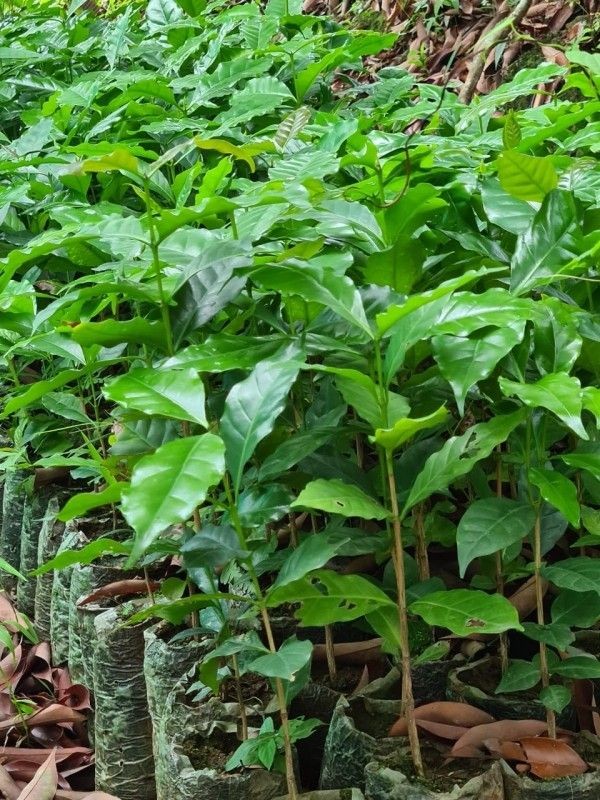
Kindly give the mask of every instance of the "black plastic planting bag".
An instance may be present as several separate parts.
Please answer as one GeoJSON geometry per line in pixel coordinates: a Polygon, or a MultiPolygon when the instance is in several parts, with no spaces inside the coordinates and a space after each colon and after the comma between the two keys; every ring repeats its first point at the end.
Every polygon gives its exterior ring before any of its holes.
{"type": "Polygon", "coordinates": [[[143,668],[144,654],[144,625],[125,626],[119,607],[102,612],[94,621],[96,639],[93,660],[93,685],[95,708],[96,789],[118,796],[122,800],[156,800],[152,743],[152,726],[149,712],[143,668]]]}
{"type": "MultiPolygon", "coordinates": [[[[69,623],[70,601],[70,586],[73,567],[69,567],[54,571],[53,576],[51,600],[50,636],[51,640],[53,661],[55,665],[67,663],[69,652],[69,623]]],[[[72,521],[67,523],[56,555],[69,550],[77,550],[85,543],[85,539],[76,522],[72,521]]]]}
{"type": "MultiPolygon", "coordinates": [[[[65,499],[65,495],[54,495],[49,501],[39,535],[38,544],[38,567],[55,557],[61,544],[65,530],[65,523],[59,521],[56,517],[65,499]]],[[[50,640],[51,604],[52,600],[53,572],[50,571],[38,576],[36,583],[35,606],[35,624],[40,640],[50,640]]]]}
{"type": "Polygon", "coordinates": [[[172,766],[170,755],[171,744],[165,733],[167,700],[170,693],[181,679],[201,661],[208,651],[210,644],[206,642],[197,642],[191,639],[173,642],[169,640],[168,632],[159,625],[144,631],[145,647],[143,667],[147,692],[149,710],[152,721],[153,733],[153,745],[157,798],[162,799],[170,798],[170,788],[171,782],[169,772],[172,766]]]}
{"type": "MultiPolygon", "coordinates": [[[[378,762],[370,762],[365,769],[366,784],[365,793],[366,800],[504,800],[504,787],[502,771],[500,764],[495,764],[481,775],[473,778],[461,786],[453,786],[452,778],[448,779],[448,791],[435,791],[430,789],[423,783],[407,776],[402,772],[378,762]]],[[[482,771],[486,763],[482,762],[482,771]]]]}
{"type": "MultiPolygon", "coordinates": [[[[245,769],[241,772],[227,773],[222,768],[226,758],[224,745],[230,754],[238,743],[236,734],[239,723],[239,706],[235,703],[223,703],[215,698],[204,702],[194,703],[191,696],[186,693],[187,681],[182,681],[168,696],[165,706],[163,734],[165,738],[164,751],[168,758],[168,768],[164,774],[167,785],[162,788],[157,800],[269,800],[285,792],[285,778],[281,774],[260,769],[245,769]]],[[[250,712],[249,722],[252,727],[258,722],[250,712]]]]}
{"type": "MultiPolygon", "coordinates": [[[[0,532],[0,557],[17,570],[20,570],[21,531],[25,504],[27,497],[27,479],[31,477],[31,473],[26,470],[8,468],[5,473],[2,503],[2,524],[0,532]]],[[[10,591],[15,590],[17,583],[17,578],[7,572],[0,570],[0,588],[10,591]]]]}
{"type": "Polygon", "coordinates": [[[81,683],[91,688],[93,679],[92,670],[92,648],[95,636],[94,628],[90,622],[84,632],[83,623],[87,615],[84,610],[78,606],[78,602],[94,591],[113,582],[132,577],[136,573],[120,569],[121,559],[111,559],[109,563],[96,562],[90,565],[75,565],[72,570],[69,594],[69,607],[68,628],[69,634],[68,657],[68,664],[70,676],[75,683],[81,683]]]}
{"type": "MultiPolygon", "coordinates": [[[[51,495],[51,490],[47,488],[40,488],[35,491],[32,496],[27,495],[24,503],[20,539],[20,570],[26,576],[38,566],[38,551],[40,534],[51,495]]],[[[17,586],[17,605],[20,611],[32,619],[34,619],[37,578],[29,577],[26,581],[19,580],[17,586]]]]}

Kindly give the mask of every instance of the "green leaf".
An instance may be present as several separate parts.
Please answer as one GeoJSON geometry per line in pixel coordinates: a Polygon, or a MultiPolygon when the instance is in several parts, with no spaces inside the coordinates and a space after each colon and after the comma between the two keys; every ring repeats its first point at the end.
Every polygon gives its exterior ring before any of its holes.
{"type": "Polygon", "coordinates": [[[119,404],[127,409],[133,409],[148,415],[158,415],[199,424],[206,427],[204,385],[194,369],[161,371],[151,368],[137,368],[106,383],[103,392],[108,399],[119,404]]]}
{"type": "Polygon", "coordinates": [[[264,459],[259,470],[259,480],[262,482],[282,474],[330,441],[335,434],[339,432],[338,428],[329,427],[325,428],[310,428],[299,432],[278,446],[275,451],[264,459]]]}
{"type": "Polygon", "coordinates": [[[524,419],[524,411],[519,411],[512,414],[497,416],[486,423],[479,423],[458,437],[452,437],[446,441],[441,449],[429,456],[423,468],[415,478],[402,512],[403,518],[413,506],[429,497],[434,493],[446,490],[451,483],[458,478],[469,473],[478,461],[489,456],[495,447],[506,440],[515,427],[524,419]]]}
{"type": "Polygon", "coordinates": [[[84,517],[90,510],[101,507],[105,505],[114,504],[120,501],[123,489],[128,485],[122,482],[117,482],[98,492],[84,492],[72,495],[57,515],[57,519],[64,522],[71,520],[78,517],[84,517]]]}
{"type": "Polygon", "coordinates": [[[600,560],[583,556],[563,560],[542,568],[542,573],[545,578],[556,586],[565,589],[577,592],[595,592],[600,593],[600,560]]]}
{"type": "Polygon", "coordinates": [[[79,163],[76,167],[77,171],[84,173],[91,173],[118,171],[123,171],[136,174],[139,170],[139,164],[138,159],[134,156],[125,148],[117,148],[112,153],[96,158],[91,158],[79,163]]]}
{"type": "Polygon", "coordinates": [[[495,691],[496,694],[517,692],[526,690],[531,688],[538,684],[540,680],[540,671],[538,666],[528,661],[511,659],[510,663],[499,684],[495,691]]]}
{"type": "Polygon", "coordinates": [[[412,295],[401,305],[392,305],[384,312],[377,314],[376,320],[379,336],[386,334],[398,321],[419,308],[452,293],[457,289],[476,280],[485,274],[489,273],[489,269],[484,267],[478,270],[470,270],[457,277],[441,283],[436,288],[420,294],[412,295]]]}
{"type": "Polygon", "coordinates": [[[581,420],[582,404],[581,384],[577,378],[562,372],[545,375],[536,384],[528,384],[511,381],[503,377],[499,378],[499,385],[504,395],[517,397],[529,408],[543,407],[552,412],[579,437],[585,440],[589,438],[581,420]]]}
{"type": "Polygon", "coordinates": [[[366,615],[366,619],[373,629],[376,634],[383,639],[382,649],[386,652],[391,654],[396,655],[401,651],[401,638],[398,609],[397,606],[382,606],[375,609],[366,615]]]}
{"type": "Polygon", "coordinates": [[[129,617],[127,621],[127,625],[134,625],[149,619],[163,619],[176,626],[182,625],[190,616],[194,612],[221,601],[233,600],[239,602],[244,602],[246,598],[226,593],[216,593],[214,594],[196,594],[163,603],[158,603],[145,608],[129,617]]]}
{"type": "Polygon", "coordinates": [[[571,701],[571,692],[567,687],[558,685],[551,685],[542,689],[540,693],[539,698],[545,707],[559,714],[568,706],[571,701]]]}
{"type": "Polygon", "coordinates": [[[136,463],[132,475],[130,488],[124,492],[121,506],[124,517],[133,528],[136,534],[131,561],[139,558],[158,536],[169,527],[185,521],[190,518],[195,508],[203,502],[209,489],[221,480],[225,470],[223,441],[218,437],[210,433],[174,440],[162,446],[153,454],[145,456],[136,463]]]}
{"type": "Polygon", "coordinates": [[[600,593],[593,591],[577,591],[563,590],[552,604],[551,611],[552,622],[572,627],[585,628],[592,627],[600,618],[600,593]]]}
{"type": "Polygon", "coordinates": [[[542,625],[526,621],[523,625],[525,635],[534,640],[556,648],[561,651],[565,651],[569,645],[573,643],[575,637],[568,625],[558,623],[554,623],[542,625]]]}
{"type": "Polygon", "coordinates": [[[166,338],[164,327],[161,322],[150,322],[137,316],[127,320],[112,320],[108,319],[100,322],[87,322],[81,323],[68,330],[73,339],[83,347],[91,347],[95,345],[106,347],[112,347],[121,343],[146,344],[162,351],[166,350],[166,338]]]}
{"type": "Polygon", "coordinates": [[[267,603],[271,608],[286,603],[299,603],[300,607],[295,613],[296,618],[306,627],[319,626],[353,620],[363,616],[382,606],[392,606],[396,605],[383,591],[366,579],[357,575],[340,575],[328,570],[320,570],[299,580],[270,591],[267,603]]]}
{"type": "Polygon", "coordinates": [[[394,423],[393,427],[386,429],[377,429],[374,436],[370,437],[370,439],[385,449],[393,451],[408,441],[419,432],[436,426],[444,422],[448,415],[447,409],[441,405],[437,410],[424,417],[418,418],[414,418],[402,417],[394,423]]]}
{"type": "MultiPolygon", "coordinates": [[[[315,369],[319,369],[334,374],[336,386],[346,402],[354,408],[358,415],[370,424],[374,430],[383,424],[383,416],[381,408],[381,391],[377,384],[367,375],[355,369],[310,365],[315,369]]],[[[387,413],[388,418],[397,419],[395,418],[409,414],[410,408],[405,398],[392,391],[387,391],[387,398],[388,402],[387,413]]]]}
{"type": "Polygon", "coordinates": [[[516,113],[512,110],[508,112],[505,118],[502,136],[504,149],[511,149],[517,147],[521,141],[522,137],[521,131],[516,113]]]}
{"type": "Polygon", "coordinates": [[[522,630],[515,607],[505,598],[498,594],[490,595],[480,591],[457,589],[448,591],[434,592],[411,604],[410,611],[422,617],[430,625],[446,628],[456,635],[465,636],[476,633],[481,634],[497,634],[511,629],[522,630]]]}
{"type": "Polygon", "coordinates": [[[532,530],[535,520],[535,513],[531,505],[519,501],[498,497],[492,497],[476,501],[467,508],[457,528],[457,546],[460,576],[463,577],[468,566],[474,559],[500,551],[524,539],[532,530]]]}
{"type": "Polygon", "coordinates": [[[572,656],[551,666],[550,673],[569,679],[600,679],[600,663],[595,656],[572,656]]]}
{"type": "Polygon", "coordinates": [[[432,340],[435,358],[442,374],[450,384],[456,398],[459,414],[463,415],[465,400],[468,393],[479,381],[489,377],[501,359],[505,357],[523,339],[526,322],[517,322],[504,327],[490,330],[484,329],[471,337],[451,336],[434,336],[432,340]]]}
{"type": "Polygon", "coordinates": [[[546,195],[558,186],[558,177],[550,158],[532,156],[512,150],[507,150],[500,155],[497,161],[498,176],[503,189],[517,199],[528,201],[542,201],[546,195]]]}
{"type": "Polygon", "coordinates": [[[103,556],[110,555],[129,555],[130,549],[128,546],[120,542],[107,538],[100,538],[77,550],[65,550],[49,561],[32,572],[31,576],[38,576],[53,570],[59,570],[67,568],[77,564],[89,564],[103,556]]]}
{"type": "Polygon", "coordinates": [[[389,516],[389,511],[355,485],[348,484],[338,479],[327,480],[323,479],[317,479],[307,484],[298,497],[291,505],[292,508],[306,508],[319,510],[327,513],[336,514],[346,517],[359,517],[365,519],[376,519],[383,520],[389,516]]]}
{"type": "Polygon", "coordinates": [[[314,534],[308,536],[299,546],[290,552],[280,569],[270,591],[300,579],[309,573],[324,566],[330,559],[334,557],[348,540],[340,540],[330,543],[326,534],[314,534]]]}
{"type": "Polygon", "coordinates": [[[562,455],[561,458],[566,464],[572,467],[586,470],[597,479],[600,480],[600,452],[591,452],[589,453],[571,453],[566,455],[562,455]]]}
{"type": "Polygon", "coordinates": [[[48,392],[43,396],[42,401],[43,406],[51,413],[62,418],[68,419],[87,424],[91,424],[91,420],[84,412],[83,404],[79,397],[65,393],[55,392],[48,392]]]}
{"type": "Polygon", "coordinates": [[[535,468],[529,468],[529,482],[538,488],[543,499],[559,510],[572,526],[578,527],[580,520],[580,509],[577,488],[568,478],[553,470],[535,468]]]}
{"type": "Polygon", "coordinates": [[[286,340],[282,336],[272,337],[254,337],[222,333],[209,336],[203,344],[191,345],[181,350],[174,356],[161,364],[161,368],[180,367],[190,367],[199,372],[211,372],[215,373],[238,369],[251,369],[259,362],[272,356],[286,344],[286,340]]]}
{"type": "MultiPolygon", "coordinates": [[[[6,572],[13,576],[22,581],[26,581],[27,577],[9,563],[3,558],[0,558],[0,572],[6,572]]],[[[1,631],[1,625],[0,628],[1,631]]]]}
{"type": "Polygon", "coordinates": [[[312,656],[312,642],[305,640],[299,641],[295,637],[285,641],[276,652],[260,656],[248,664],[248,669],[263,676],[282,679],[293,682],[297,677],[299,672],[309,663],[312,656]]]}
{"type": "Polygon", "coordinates": [[[248,556],[248,552],[240,547],[239,539],[234,529],[230,526],[204,525],[201,531],[185,541],[180,548],[182,554],[184,567],[190,574],[194,581],[194,570],[211,570],[225,565],[233,559],[243,559],[248,556]]]}
{"type": "Polygon", "coordinates": [[[248,377],[234,386],[228,394],[220,425],[220,430],[226,449],[227,466],[232,476],[234,490],[237,494],[241,484],[244,466],[251,457],[258,443],[271,432],[277,419],[284,409],[288,394],[300,370],[301,364],[297,359],[299,355],[298,349],[290,348],[287,353],[259,362],[248,377]]]}
{"type": "Polygon", "coordinates": [[[239,518],[243,527],[250,528],[260,528],[271,522],[282,519],[289,511],[293,495],[288,487],[281,484],[270,484],[272,485],[254,486],[242,492],[239,496],[237,505],[239,518]]]}
{"type": "Polygon", "coordinates": [[[74,370],[63,370],[53,378],[46,380],[37,381],[30,386],[23,392],[7,401],[1,414],[0,418],[5,418],[26,407],[36,402],[55,389],[74,381],[81,376],[81,372],[74,370]]]}
{"type": "Polygon", "coordinates": [[[367,320],[359,292],[350,278],[324,266],[302,262],[291,261],[283,264],[272,264],[254,271],[251,276],[254,281],[264,288],[278,292],[284,296],[298,296],[307,301],[318,303],[331,310],[372,337],[371,329],[367,320]]]}
{"type": "Polygon", "coordinates": [[[511,264],[510,291],[515,294],[522,294],[538,286],[548,284],[556,275],[559,279],[561,272],[581,254],[580,233],[575,205],[572,197],[568,192],[554,191],[546,198],[531,224],[530,228],[519,237],[511,264]]]}
{"type": "Polygon", "coordinates": [[[502,189],[498,181],[494,179],[488,179],[482,184],[481,197],[486,215],[493,224],[514,235],[522,234],[529,228],[537,209],[531,204],[513,197],[502,189]]]}

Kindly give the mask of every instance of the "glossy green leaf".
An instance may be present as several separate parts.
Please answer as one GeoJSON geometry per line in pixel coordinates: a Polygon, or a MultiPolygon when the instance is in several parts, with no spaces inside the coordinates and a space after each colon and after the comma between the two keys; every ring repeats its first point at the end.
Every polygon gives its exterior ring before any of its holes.
{"type": "Polygon", "coordinates": [[[560,588],[578,592],[600,592],[600,559],[583,556],[568,559],[544,566],[542,571],[545,578],[552,583],[560,588]]]}
{"type": "Polygon", "coordinates": [[[64,522],[71,520],[78,517],[83,517],[87,515],[89,511],[106,505],[115,504],[120,501],[122,492],[126,485],[124,482],[117,482],[98,492],[83,492],[73,495],[65,504],[57,515],[57,519],[64,522]]]}
{"type": "Polygon", "coordinates": [[[93,541],[79,550],[66,550],[61,552],[55,557],[36,569],[31,574],[34,576],[42,575],[53,570],[58,570],[67,568],[77,564],[89,564],[101,557],[108,555],[128,555],[131,549],[125,544],[109,538],[101,538],[93,541]]]}
{"type": "Polygon", "coordinates": [[[523,625],[525,635],[534,640],[556,648],[561,651],[565,651],[569,645],[573,643],[575,637],[569,626],[558,623],[547,623],[543,625],[526,621],[523,625]]]}
{"type": "Polygon", "coordinates": [[[551,282],[554,277],[560,278],[560,275],[581,252],[580,235],[575,204],[570,194],[562,191],[553,191],[544,201],[541,208],[534,218],[529,229],[519,237],[511,264],[511,274],[510,289],[513,294],[523,294],[531,289],[551,282]]]}
{"type": "Polygon", "coordinates": [[[594,656],[572,656],[551,666],[551,674],[557,675],[569,679],[600,679],[600,661],[594,656]]]}
{"type": "Polygon", "coordinates": [[[532,530],[535,520],[535,513],[531,505],[519,501],[498,497],[490,497],[471,503],[458,524],[456,538],[460,576],[463,577],[468,566],[474,559],[500,551],[524,539],[532,530]]]}
{"type": "Polygon", "coordinates": [[[314,534],[309,536],[296,548],[291,550],[279,571],[270,591],[275,590],[280,587],[302,578],[309,573],[326,565],[329,560],[335,556],[347,540],[343,540],[335,542],[330,542],[325,534],[314,534]]]}
{"type": "Polygon", "coordinates": [[[572,526],[578,527],[580,519],[580,509],[577,488],[568,478],[553,470],[530,468],[528,475],[530,483],[538,488],[543,499],[559,510],[572,526]]]}
{"type": "Polygon", "coordinates": [[[397,420],[391,428],[385,429],[377,429],[374,436],[370,438],[383,448],[392,451],[404,444],[419,432],[436,426],[444,422],[448,415],[448,411],[444,406],[440,406],[437,410],[424,417],[418,418],[412,418],[404,417],[397,420]]]}
{"type": "Polygon", "coordinates": [[[515,382],[502,377],[499,380],[501,391],[507,396],[516,396],[529,408],[545,408],[552,412],[580,438],[587,440],[588,436],[581,421],[582,403],[581,385],[578,379],[565,373],[554,373],[545,376],[535,383],[529,384],[515,382]]]}
{"type": "Polygon", "coordinates": [[[53,378],[46,380],[37,381],[30,386],[21,393],[13,397],[6,402],[0,418],[5,418],[19,410],[25,408],[41,399],[47,394],[69,383],[73,382],[81,376],[81,372],[74,370],[64,370],[53,378]]]}
{"type": "Polygon", "coordinates": [[[579,453],[570,453],[566,455],[560,455],[561,459],[568,465],[577,469],[582,469],[588,472],[600,481],[600,452],[581,452],[579,453]]]}
{"type": "Polygon", "coordinates": [[[121,507],[124,517],[133,528],[136,534],[131,560],[139,558],[158,536],[169,527],[190,519],[195,507],[203,503],[209,489],[220,481],[224,473],[224,445],[220,438],[212,434],[205,434],[171,441],[159,448],[155,453],[145,456],[136,463],[132,475],[130,488],[124,492],[121,507]]]}
{"type": "Polygon", "coordinates": [[[435,357],[442,374],[450,384],[455,395],[459,413],[463,415],[465,400],[468,393],[479,381],[489,377],[499,362],[503,358],[518,344],[522,341],[525,329],[525,322],[491,330],[485,329],[470,337],[435,336],[432,341],[435,357]]]}
{"type": "Polygon", "coordinates": [[[540,693],[539,698],[545,707],[559,714],[568,706],[572,699],[571,692],[568,687],[559,685],[550,685],[542,689],[540,693]]]}
{"type": "Polygon", "coordinates": [[[515,607],[507,599],[500,595],[490,595],[480,591],[458,589],[432,593],[411,604],[410,611],[422,617],[428,624],[448,629],[457,636],[466,636],[473,634],[495,634],[510,630],[522,630],[515,607]]]}
{"type": "Polygon", "coordinates": [[[283,337],[254,337],[222,333],[209,336],[203,344],[191,345],[181,350],[174,356],[166,360],[162,366],[166,368],[175,367],[191,367],[199,372],[221,372],[237,369],[249,369],[255,366],[258,362],[271,357],[287,343],[283,337]]]}
{"type": "Polygon", "coordinates": [[[180,548],[183,558],[183,564],[194,580],[194,570],[210,570],[224,566],[233,559],[245,559],[249,553],[240,547],[240,543],[237,534],[231,526],[204,525],[202,529],[184,542],[180,548]]]}
{"type": "Polygon", "coordinates": [[[290,261],[284,264],[273,265],[255,270],[252,274],[252,279],[265,289],[276,291],[287,297],[296,295],[307,301],[317,303],[324,306],[367,333],[371,336],[371,330],[367,321],[360,295],[354,284],[349,278],[321,265],[290,261]]]}
{"type": "Polygon", "coordinates": [[[530,689],[538,684],[540,680],[540,671],[538,666],[528,661],[514,659],[510,661],[508,668],[504,674],[496,690],[496,694],[509,693],[522,691],[530,689]]]}
{"type": "Polygon", "coordinates": [[[579,591],[563,590],[554,601],[551,608],[551,616],[553,623],[574,627],[588,628],[594,625],[600,618],[600,593],[593,591],[579,591]]]}
{"type": "Polygon", "coordinates": [[[206,427],[204,386],[195,369],[160,371],[150,368],[137,368],[106,383],[103,392],[107,398],[127,409],[135,410],[151,416],[158,415],[199,424],[206,427]]]}
{"type": "Polygon", "coordinates": [[[287,353],[259,362],[248,377],[234,386],[227,396],[224,413],[221,418],[220,430],[226,449],[227,466],[231,474],[235,493],[239,491],[244,467],[252,455],[258,443],[272,430],[279,415],[283,412],[288,394],[300,370],[299,352],[294,349],[287,353]]]}
{"type": "Polygon", "coordinates": [[[513,150],[507,150],[500,155],[497,162],[498,176],[503,189],[517,199],[528,201],[542,201],[546,195],[558,186],[558,177],[549,157],[542,157],[532,156],[513,150]]]}
{"type": "Polygon", "coordinates": [[[312,643],[307,640],[298,640],[293,638],[285,641],[276,652],[262,655],[255,659],[248,665],[248,669],[260,675],[273,678],[278,678],[288,681],[294,681],[301,670],[309,663],[312,656],[312,643]]]}
{"type": "Polygon", "coordinates": [[[377,501],[366,494],[357,486],[346,483],[338,479],[327,480],[323,479],[317,479],[307,484],[298,497],[292,504],[292,508],[305,508],[317,510],[346,517],[357,517],[365,519],[386,519],[390,513],[377,501]]]}
{"type": "Polygon", "coordinates": [[[519,411],[509,415],[500,415],[486,423],[479,423],[460,436],[448,439],[439,451],[432,454],[414,480],[402,512],[403,516],[415,505],[437,492],[446,490],[451,483],[458,478],[469,473],[478,461],[490,455],[494,448],[506,440],[510,434],[524,418],[524,413],[519,411]]]}
{"type": "Polygon", "coordinates": [[[395,606],[394,602],[380,589],[368,580],[358,575],[341,575],[328,570],[319,570],[306,577],[270,591],[267,604],[273,608],[285,603],[297,603],[301,606],[295,613],[296,618],[306,627],[319,626],[357,619],[381,606],[395,606]]]}
{"type": "Polygon", "coordinates": [[[124,342],[138,344],[143,343],[162,351],[166,350],[166,338],[163,325],[159,322],[150,322],[137,316],[131,319],[119,321],[110,319],[99,322],[82,322],[69,330],[71,337],[84,348],[96,345],[107,347],[111,347],[124,342]]]}

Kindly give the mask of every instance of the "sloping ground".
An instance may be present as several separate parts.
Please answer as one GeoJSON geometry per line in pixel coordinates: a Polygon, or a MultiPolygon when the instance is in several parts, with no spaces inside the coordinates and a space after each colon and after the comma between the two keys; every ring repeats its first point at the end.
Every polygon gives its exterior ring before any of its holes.
{"type": "MultiPolygon", "coordinates": [[[[520,68],[546,61],[561,64],[567,63],[563,50],[574,45],[593,50],[597,47],[600,35],[600,0],[541,0],[500,1],[490,0],[374,0],[371,5],[356,3],[352,5],[346,0],[305,0],[304,11],[312,13],[333,13],[338,19],[349,18],[353,23],[370,27],[385,26],[399,35],[397,45],[381,58],[371,61],[371,69],[376,70],[383,66],[397,65],[432,83],[461,85],[466,100],[475,93],[488,93],[520,68]]],[[[536,103],[540,104],[552,87],[542,87],[536,103]]]]}

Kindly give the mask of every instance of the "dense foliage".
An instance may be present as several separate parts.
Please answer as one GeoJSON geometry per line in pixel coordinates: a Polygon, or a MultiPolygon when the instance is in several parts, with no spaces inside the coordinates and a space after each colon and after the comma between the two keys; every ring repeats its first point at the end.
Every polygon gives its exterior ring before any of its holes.
{"type": "MultiPolygon", "coordinates": [[[[241,745],[236,762],[273,764],[278,749],[313,730],[309,720],[288,720],[284,708],[308,676],[312,645],[294,637],[276,647],[269,614],[291,606],[303,627],[360,619],[384,639],[386,652],[400,654],[407,674],[411,633],[418,620],[461,636],[521,630],[541,645],[538,658],[510,663],[502,681],[507,692],[539,686],[551,716],[568,704],[570,692],[556,678],[600,677],[597,660],[571,653],[574,629],[600,618],[600,440],[600,322],[598,316],[600,59],[574,48],[566,52],[571,67],[541,64],[464,107],[453,93],[391,66],[367,81],[361,59],[393,45],[393,34],[346,30],[329,19],[304,15],[297,0],[231,6],[194,0],[153,0],[98,17],[75,0],[66,11],[49,4],[4,18],[0,38],[0,191],[2,420],[13,444],[2,451],[3,466],[65,467],[86,486],[65,505],[64,520],[113,503],[133,532],[126,543],[104,536],[83,552],[63,554],[49,569],[116,551],[145,566],[175,554],[182,567],[143,613],[213,635],[216,648],[200,670],[200,684],[215,688],[229,669],[262,673],[274,681],[284,726],[241,745]],[[523,623],[504,594],[534,576],[539,590],[536,621],[523,623]],[[367,576],[330,569],[332,559],[373,554],[378,568],[367,576]],[[458,567],[450,589],[428,564],[432,548],[458,567]],[[557,95],[534,107],[522,101],[558,77],[564,81],[557,95]],[[541,596],[543,579],[557,590],[547,621],[541,596]]],[[[411,683],[405,678],[405,699],[410,717],[411,683]]]]}

